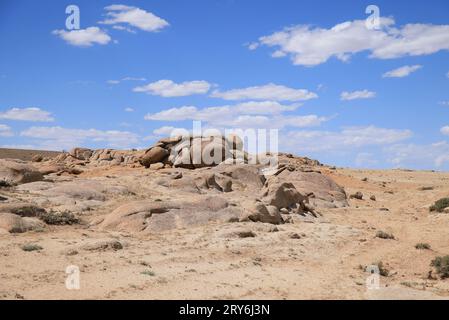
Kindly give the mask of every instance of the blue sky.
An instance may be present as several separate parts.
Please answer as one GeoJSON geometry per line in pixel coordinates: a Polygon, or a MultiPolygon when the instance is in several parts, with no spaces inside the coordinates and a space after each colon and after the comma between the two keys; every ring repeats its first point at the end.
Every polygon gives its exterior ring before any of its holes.
{"type": "Polygon", "coordinates": [[[204,126],[221,128],[279,128],[279,149],[321,160],[326,163],[344,166],[376,168],[406,167],[417,169],[449,170],[449,1],[329,1],[213,0],[87,1],[17,1],[1,0],[0,9],[0,146],[62,150],[76,146],[121,148],[146,147],[175,128],[192,128],[192,120],[201,120],[204,126]],[[67,30],[65,9],[72,3],[80,9],[80,30],[67,30]],[[365,8],[371,4],[378,5],[381,17],[379,30],[367,29],[365,8]]]}

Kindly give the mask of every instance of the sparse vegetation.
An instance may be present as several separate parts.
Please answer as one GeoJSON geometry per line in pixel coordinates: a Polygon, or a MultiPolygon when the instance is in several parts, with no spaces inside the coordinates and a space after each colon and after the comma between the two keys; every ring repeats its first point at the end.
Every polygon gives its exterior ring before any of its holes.
{"type": "Polygon", "coordinates": [[[436,211],[437,212],[443,212],[445,208],[448,208],[449,206],[449,198],[443,198],[436,201],[435,204],[430,207],[430,211],[432,212],[436,211]]]}
{"type": "Polygon", "coordinates": [[[415,246],[416,249],[421,250],[430,250],[431,248],[430,244],[426,243],[417,243],[415,246]]]}
{"type": "Polygon", "coordinates": [[[155,272],[154,272],[150,270],[146,270],[140,273],[143,275],[151,276],[155,276],[156,275],[155,272]]]}
{"type": "Polygon", "coordinates": [[[23,246],[21,247],[23,251],[29,252],[34,251],[38,251],[43,249],[44,248],[36,244],[23,244],[25,245],[21,245],[23,246]]]}
{"type": "Polygon", "coordinates": [[[4,188],[11,187],[11,185],[8,181],[4,180],[0,180],[0,188],[4,188]]]}
{"type": "Polygon", "coordinates": [[[42,220],[46,223],[50,225],[69,225],[78,224],[80,221],[74,214],[68,211],[59,212],[51,211],[49,212],[44,212],[40,214],[40,219],[42,220]]]}
{"type": "Polygon", "coordinates": [[[377,230],[376,236],[377,238],[386,239],[395,239],[394,235],[390,233],[389,233],[379,230],[378,232],[377,230]]]}
{"type": "Polygon", "coordinates": [[[439,256],[432,260],[431,265],[433,267],[435,267],[437,274],[439,274],[442,279],[448,278],[449,276],[449,255],[445,255],[447,256],[439,256]]]}

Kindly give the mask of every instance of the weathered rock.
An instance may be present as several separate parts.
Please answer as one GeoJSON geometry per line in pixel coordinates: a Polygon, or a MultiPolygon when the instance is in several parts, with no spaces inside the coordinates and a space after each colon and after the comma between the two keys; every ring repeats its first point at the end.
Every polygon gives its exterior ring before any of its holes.
{"type": "Polygon", "coordinates": [[[363,198],[363,193],[362,193],[359,191],[355,193],[350,195],[350,199],[355,199],[362,200],[363,198]]]}
{"type": "Polygon", "coordinates": [[[248,201],[243,203],[244,212],[240,218],[240,221],[248,221],[268,223],[275,224],[279,224],[283,223],[283,219],[276,207],[272,206],[269,209],[263,202],[257,201],[248,201]]]}
{"type": "Polygon", "coordinates": [[[93,150],[86,148],[75,148],[71,150],[70,150],[69,154],[73,157],[79,160],[89,160],[93,153],[93,150]]]}
{"type": "Polygon", "coordinates": [[[43,156],[39,154],[35,154],[31,159],[32,162],[41,162],[43,160],[43,156]]]}
{"type": "Polygon", "coordinates": [[[158,170],[163,169],[165,165],[161,162],[159,162],[151,164],[149,168],[153,170],[158,170]]]}
{"type": "Polygon", "coordinates": [[[45,224],[36,218],[32,218],[28,217],[23,218],[18,215],[10,213],[6,213],[2,212],[4,213],[0,213],[0,229],[4,229],[11,233],[22,233],[28,231],[45,228],[45,224]]]}
{"type": "Polygon", "coordinates": [[[304,172],[297,170],[290,170],[286,169],[280,172],[277,176],[280,180],[292,183],[300,194],[308,197],[310,205],[311,205],[317,208],[329,208],[344,207],[348,206],[347,197],[343,188],[341,187],[330,178],[323,174],[316,172],[304,172]]]}
{"type": "Polygon", "coordinates": [[[114,251],[123,249],[123,244],[119,241],[115,239],[106,239],[102,240],[91,240],[86,243],[82,244],[80,247],[80,249],[88,251],[101,251],[114,250],[114,251]]]}
{"type": "Polygon", "coordinates": [[[287,210],[296,209],[301,208],[299,209],[305,210],[304,203],[308,201],[307,197],[303,196],[298,192],[293,184],[288,182],[281,182],[277,177],[273,177],[268,180],[262,194],[264,202],[268,205],[274,206],[278,209],[286,208],[287,210]]]}
{"type": "Polygon", "coordinates": [[[156,163],[161,162],[166,158],[168,157],[169,153],[167,150],[161,147],[154,147],[147,151],[139,160],[140,163],[146,167],[148,167],[152,164],[156,163]]]}
{"type": "Polygon", "coordinates": [[[10,160],[0,159],[0,180],[5,181],[10,184],[21,184],[26,183],[43,180],[43,175],[33,166],[21,161],[17,160],[10,160]]]}

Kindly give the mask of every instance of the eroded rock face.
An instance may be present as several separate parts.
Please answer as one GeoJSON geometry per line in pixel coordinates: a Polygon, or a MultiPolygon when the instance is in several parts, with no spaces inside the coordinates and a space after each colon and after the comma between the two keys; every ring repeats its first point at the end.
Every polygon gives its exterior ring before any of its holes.
{"type": "Polygon", "coordinates": [[[147,200],[131,202],[118,207],[111,214],[107,215],[99,225],[102,229],[134,233],[145,234],[167,230],[201,225],[213,221],[227,221],[238,220],[241,213],[239,209],[231,207],[225,199],[218,197],[203,197],[189,201],[161,201],[147,200]]]}
{"type": "Polygon", "coordinates": [[[348,206],[347,197],[344,189],[337,184],[330,178],[318,172],[305,172],[297,170],[291,171],[286,169],[277,175],[279,180],[289,182],[293,184],[297,191],[303,195],[308,197],[310,204],[317,208],[335,208],[348,206]]]}
{"type": "Polygon", "coordinates": [[[43,175],[33,166],[22,161],[18,160],[12,160],[0,159],[0,180],[6,181],[8,183],[13,185],[26,183],[43,180],[43,175]]]}

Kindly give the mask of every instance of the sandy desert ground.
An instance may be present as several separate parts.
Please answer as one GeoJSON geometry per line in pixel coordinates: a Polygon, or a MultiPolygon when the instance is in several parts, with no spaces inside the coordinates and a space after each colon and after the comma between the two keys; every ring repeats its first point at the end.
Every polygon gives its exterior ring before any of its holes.
{"type": "MultiPolygon", "coordinates": [[[[255,190],[247,188],[233,177],[233,190],[227,193],[213,188],[198,192],[190,190],[190,176],[218,170],[214,168],[194,169],[170,168],[156,169],[118,165],[86,167],[78,172],[49,173],[43,180],[0,189],[2,212],[9,203],[30,203],[42,207],[74,212],[81,222],[69,225],[39,224],[25,232],[0,231],[0,298],[5,299],[447,299],[449,295],[449,280],[439,278],[429,265],[433,258],[449,254],[449,214],[429,212],[429,206],[449,193],[449,173],[401,170],[357,170],[309,164],[304,172],[317,171],[342,186],[348,196],[358,191],[363,193],[363,199],[347,199],[349,206],[330,208],[318,207],[316,215],[283,212],[283,223],[266,223],[245,219],[221,219],[213,214],[225,207],[238,209],[255,190]],[[177,213],[169,217],[164,210],[146,209],[156,220],[145,229],[135,229],[140,220],[107,224],[111,212],[127,203],[169,203],[180,200],[195,201],[198,206],[189,207],[187,220],[177,213]],[[380,289],[368,290],[365,284],[368,275],[364,267],[381,260],[389,275],[380,277],[380,289]],[[66,269],[70,264],[80,268],[80,290],[66,289],[66,269]],[[375,237],[378,230],[394,234],[394,239],[382,239],[375,237]],[[34,251],[23,251],[25,244],[37,244],[42,248],[34,251]],[[432,247],[427,250],[415,249],[416,243],[428,243],[432,247]],[[67,194],[76,200],[67,203],[67,194]],[[230,204],[219,206],[223,198],[230,204]],[[209,208],[205,214],[201,206],[209,208]],[[197,221],[197,215],[206,217],[197,221]]],[[[48,165],[43,161],[32,165],[38,168],[48,165]]],[[[297,158],[282,158],[291,165],[297,158]]],[[[242,182],[247,183],[251,177],[245,177],[242,182]]],[[[131,214],[120,217],[126,220],[131,214]]]]}

